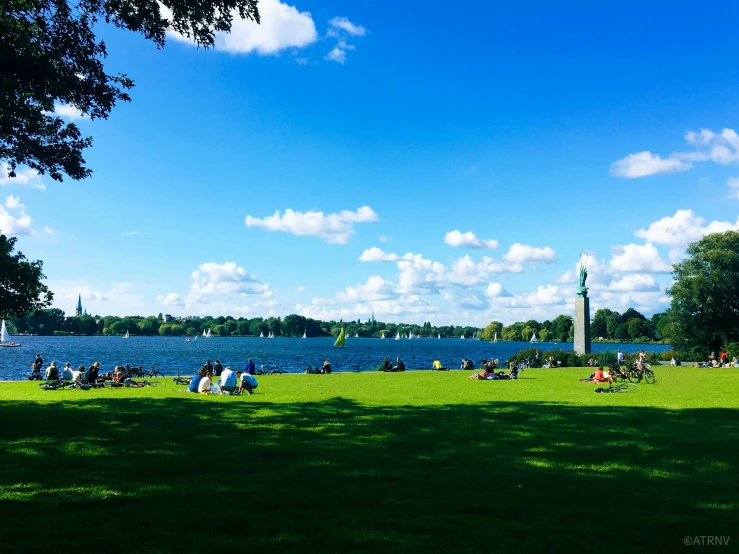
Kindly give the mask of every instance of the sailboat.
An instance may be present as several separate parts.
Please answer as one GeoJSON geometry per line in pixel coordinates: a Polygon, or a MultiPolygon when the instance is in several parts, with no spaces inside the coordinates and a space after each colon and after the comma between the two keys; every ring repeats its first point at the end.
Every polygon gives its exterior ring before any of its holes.
{"type": "Polygon", "coordinates": [[[401,337],[400,336],[399,330],[396,335],[395,340],[400,340],[401,337]]]}
{"type": "Polygon", "coordinates": [[[355,332],[355,334],[354,338],[359,338],[358,333],[355,332]]]}
{"type": "Polygon", "coordinates": [[[274,337],[274,335],[272,331],[271,330],[268,336],[269,339],[273,339],[274,337]]]}
{"type": "Polygon", "coordinates": [[[342,328],[335,342],[334,347],[344,347],[346,340],[346,338],[344,328],[342,328]]]}
{"type": "Polygon", "coordinates": [[[260,338],[264,338],[263,332],[260,331],[260,338]]]}
{"type": "Polygon", "coordinates": [[[207,338],[206,330],[203,330],[202,336],[206,338],[207,338]]]}
{"type": "Polygon", "coordinates": [[[497,341],[497,332],[495,332],[494,337],[491,341],[491,342],[496,343],[497,341]]]}
{"type": "Polygon", "coordinates": [[[2,320],[2,324],[0,328],[0,347],[8,348],[17,347],[22,346],[13,342],[9,340],[10,338],[6,327],[5,320],[2,320]]]}
{"type": "Polygon", "coordinates": [[[408,339],[412,339],[413,337],[412,331],[409,331],[408,338],[408,339]]]}
{"type": "Polygon", "coordinates": [[[211,329],[209,328],[206,335],[205,336],[206,338],[210,338],[212,337],[211,333],[211,329]]]}
{"type": "Polygon", "coordinates": [[[307,328],[304,332],[303,336],[301,337],[304,339],[308,338],[307,337],[307,328]]]}
{"type": "Polygon", "coordinates": [[[125,335],[121,338],[128,339],[129,337],[129,332],[127,331],[125,335]]]}
{"type": "Polygon", "coordinates": [[[440,333],[437,334],[437,339],[441,339],[440,333]]]}
{"type": "Polygon", "coordinates": [[[464,340],[465,339],[465,335],[463,333],[460,338],[464,340]]]}
{"type": "Polygon", "coordinates": [[[385,331],[382,331],[381,334],[381,339],[385,339],[385,331]]]}
{"type": "Polygon", "coordinates": [[[534,332],[530,341],[530,343],[538,343],[539,341],[539,340],[536,336],[535,332],[534,332]]]}

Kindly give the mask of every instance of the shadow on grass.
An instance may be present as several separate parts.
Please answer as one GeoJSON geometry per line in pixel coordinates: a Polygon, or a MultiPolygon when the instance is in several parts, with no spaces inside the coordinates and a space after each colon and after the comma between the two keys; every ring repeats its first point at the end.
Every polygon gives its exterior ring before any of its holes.
{"type": "Polygon", "coordinates": [[[371,407],[340,398],[314,403],[219,403],[170,399],[104,399],[61,404],[0,403],[0,532],[2,552],[188,552],[245,550],[284,552],[315,551],[565,551],[672,551],[681,548],[684,535],[729,535],[736,527],[739,493],[736,444],[739,422],[734,410],[714,409],[671,411],[651,408],[577,407],[534,402],[416,407],[371,407]]]}

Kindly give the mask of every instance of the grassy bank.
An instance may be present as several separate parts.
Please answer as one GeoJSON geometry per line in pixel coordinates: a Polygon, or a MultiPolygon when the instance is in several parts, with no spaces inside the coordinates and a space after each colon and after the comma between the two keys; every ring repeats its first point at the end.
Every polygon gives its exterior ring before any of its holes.
{"type": "Polygon", "coordinates": [[[183,393],[166,378],[167,387],[92,391],[40,391],[35,383],[0,383],[0,532],[2,552],[187,552],[249,550],[273,552],[374,551],[472,552],[489,551],[676,551],[686,535],[730,535],[739,514],[736,441],[739,436],[736,370],[697,370],[689,368],[657,368],[657,383],[623,395],[595,395],[593,385],[576,382],[585,370],[526,370],[518,382],[477,382],[466,379],[469,372],[384,374],[284,375],[261,377],[258,393],[249,397],[200,397],[183,393]]]}

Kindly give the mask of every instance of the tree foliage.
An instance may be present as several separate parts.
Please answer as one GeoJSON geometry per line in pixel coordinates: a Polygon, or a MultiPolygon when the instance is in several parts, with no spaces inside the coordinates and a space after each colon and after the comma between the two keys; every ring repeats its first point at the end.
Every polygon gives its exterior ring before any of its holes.
{"type": "Polygon", "coordinates": [[[675,282],[667,292],[672,298],[669,325],[673,347],[686,350],[693,348],[700,349],[705,352],[718,350],[722,345],[739,341],[739,231],[726,232],[708,235],[699,241],[690,245],[687,251],[688,258],[674,266],[673,278],[675,282]]]}
{"type": "Polygon", "coordinates": [[[53,295],[42,281],[45,277],[43,273],[43,261],[28,261],[22,253],[14,250],[17,239],[0,234],[0,317],[20,316],[28,312],[36,312],[50,305],[53,295]]]}
{"type": "Polygon", "coordinates": [[[55,104],[72,106],[93,119],[106,118],[118,101],[130,101],[129,91],[135,84],[126,74],[107,74],[102,61],[107,57],[106,44],[95,35],[101,22],[141,34],[160,48],[164,46],[168,28],[191,39],[197,44],[207,48],[214,44],[215,32],[230,30],[234,14],[242,18],[259,22],[258,0],[79,0],[71,3],[66,0],[2,0],[3,10],[0,16],[0,160],[8,162],[12,177],[17,166],[23,164],[60,181],[64,172],[73,179],[83,179],[92,173],[86,166],[82,151],[92,145],[92,138],[83,136],[75,123],[66,123],[54,114],[55,104]]]}

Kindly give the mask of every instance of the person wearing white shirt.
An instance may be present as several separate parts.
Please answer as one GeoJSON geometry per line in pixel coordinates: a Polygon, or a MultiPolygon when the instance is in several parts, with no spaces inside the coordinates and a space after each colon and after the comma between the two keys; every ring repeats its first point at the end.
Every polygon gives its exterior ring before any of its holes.
{"type": "Polygon", "coordinates": [[[198,386],[198,390],[199,394],[212,394],[211,387],[211,382],[212,374],[209,370],[206,375],[200,381],[198,386]]]}
{"type": "Polygon", "coordinates": [[[619,364],[622,364],[623,362],[623,354],[619,349],[617,352],[617,360],[619,364]]]}
{"type": "Polygon", "coordinates": [[[220,382],[221,394],[227,393],[231,393],[236,390],[237,376],[235,372],[228,367],[222,371],[220,382]]]}
{"type": "Polygon", "coordinates": [[[78,369],[72,372],[72,379],[75,385],[76,386],[80,386],[83,384],[83,380],[85,372],[84,366],[79,366],[78,369]]]}
{"type": "Polygon", "coordinates": [[[241,381],[239,390],[239,394],[241,394],[246,390],[250,394],[254,394],[254,389],[258,387],[258,383],[255,377],[246,372],[241,374],[241,381]]]}

